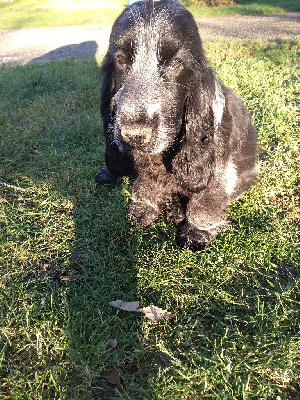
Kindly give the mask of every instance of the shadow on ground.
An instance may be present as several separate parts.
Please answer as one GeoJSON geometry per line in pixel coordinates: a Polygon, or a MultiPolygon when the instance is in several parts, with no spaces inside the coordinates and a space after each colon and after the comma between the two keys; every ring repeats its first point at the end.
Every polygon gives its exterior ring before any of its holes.
{"type": "Polygon", "coordinates": [[[59,60],[67,58],[85,58],[95,57],[98,47],[97,42],[93,41],[87,41],[77,44],[72,44],[60,47],[43,55],[39,57],[33,58],[29,63],[49,62],[47,61],[59,60]]]}
{"type": "Polygon", "coordinates": [[[4,128],[3,146],[0,150],[0,157],[3,162],[0,180],[1,201],[11,204],[11,220],[6,238],[7,242],[16,240],[17,249],[5,255],[5,264],[15,273],[5,275],[6,291],[17,299],[13,306],[6,297],[3,306],[7,311],[6,321],[10,320],[10,310],[21,319],[14,321],[14,334],[5,343],[5,352],[0,370],[4,382],[0,392],[6,396],[20,398],[28,390],[28,398],[100,399],[118,397],[118,385],[129,382],[139,399],[140,382],[144,377],[147,388],[147,373],[158,371],[158,363],[169,365],[164,354],[142,345],[144,341],[142,329],[144,317],[140,314],[132,314],[112,308],[108,303],[115,300],[134,301],[143,297],[138,288],[138,277],[140,240],[127,222],[126,211],[131,182],[124,183],[121,188],[97,187],[93,177],[105,160],[99,110],[99,67],[94,57],[98,46],[94,41],[59,48],[33,60],[29,66],[5,69],[14,85],[7,84],[7,101],[15,100],[0,121],[4,128]],[[105,378],[106,374],[118,369],[120,376],[117,386],[105,378]],[[19,304],[31,304],[26,329],[23,324],[26,311],[19,304]],[[78,54],[88,46],[91,58],[79,59],[78,54]],[[45,335],[45,347],[36,346],[36,334],[40,338],[45,335]],[[138,365],[144,357],[148,370],[140,371],[138,365]],[[58,62],[59,55],[66,50],[70,56],[58,62]],[[20,343],[24,349],[21,355],[18,349],[20,343]],[[7,135],[13,125],[14,135],[7,135]],[[34,378],[37,368],[40,374],[34,378]]]}

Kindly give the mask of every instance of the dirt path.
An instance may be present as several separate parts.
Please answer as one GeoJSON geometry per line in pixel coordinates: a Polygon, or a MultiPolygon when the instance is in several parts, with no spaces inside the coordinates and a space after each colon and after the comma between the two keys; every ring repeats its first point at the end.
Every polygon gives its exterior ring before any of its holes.
{"type": "MultiPolygon", "coordinates": [[[[111,26],[106,24],[96,24],[96,25],[44,28],[36,28],[17,30],[10,30],[0,31],[0,64],[18,65],[23,65],[32,62],[41,62],[72,57],[85,57],[100,56],[104,54],[107,48],[111,26]]],[[[221,37],[228,38],[245,38],[269,40],[275,40],[296,38],[300,36],[300,12],[291,13],[256,16],[233,16],[202,18],[197,19],[200,33],[203,40],[210,40],[221,37]]]]}

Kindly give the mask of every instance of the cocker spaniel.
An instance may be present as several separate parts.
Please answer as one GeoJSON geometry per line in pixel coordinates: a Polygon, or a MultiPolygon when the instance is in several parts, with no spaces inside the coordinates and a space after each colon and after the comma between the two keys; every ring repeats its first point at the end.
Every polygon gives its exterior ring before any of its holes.
{"type": "Polygon", "coordinates": [[[179,243],[194,250],[204,249],[226,224],[225,210],[230,201],[237,198],[256,181],[256,134],[247,111],[241,100],[216,78],[206,59],[196,24],[190,12],[175,0],[144,0],[127,7],[116,20],[112,29],[109,46],[102,68],[101,110],[106,138],[105,166],[98,173],[95,180],[100,184],[118,184],[123,176],[134,176],[131,204],[129,210],[130,219],[145,227],[150,226],[162,212],[181,225],[179,243]]]}

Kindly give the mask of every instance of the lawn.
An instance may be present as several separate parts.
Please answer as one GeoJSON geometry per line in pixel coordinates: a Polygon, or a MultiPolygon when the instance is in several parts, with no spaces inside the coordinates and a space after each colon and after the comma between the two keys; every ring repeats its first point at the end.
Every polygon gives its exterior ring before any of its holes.
{"type": "MultiPolygon", "coordinates": [[[[100,23],[112,23],[126,5],[127,0],[66,0],[62,1],[56,0],[14,0],[11,2],[0,2],[0,29],[15,29],[35,27],[41,27],[73,25],[100,23]]],[[[186,5],[195,17],[207,16],[240,15],[282,13],[288,11],[300,11],[299,0],[242,0],[231,6],[217,7],[210,8],[208,7],[195,6],[191,0],[183,0],[182,3],[186,5]]]]}
{"type": "Polygon", "coordinates": [[[0,69],[0,233],[0,341],[0,399],[20,400],[77,399],[87,400],[111,398],[126,399],[221,399],[300,399],[299,380],[299,248],[299,115],[297,109],[300,88],[298,51],[300,42],[267,43],[233,40],[205,43],[207,54],[219,76],[242,97],[250,111],[258,131],[259,147],[259,180],[250,192],[233,204],[228,211],[230,225],[227,231],[219,235],[207,251],[193,253],[176,245],[176,227],[162,218],[150,231],[141,231],[127,223],[126,212],[130,199],[131,182],[127,179],[121,186],[112,188],[96,187],[92,178],[103,163],[103,145],[99,109],[99,88],[98,59],[68,60],[0,69]],[[118,310],[107,303],[117,299],[140,302],[142,307],[154,305],[173,313],[173,319],[153,323],[141,314],[118,310]]]}
{"type": "Polygon", "coordinates": [[[188,8],[192,13],[196,17],[202,17],[206,16],[209,17],[227,15],[249,15],[270,14],[287,12],[292,11],[300,11],[300,5],[298,0],[241,0],[232,5],[219,7],[202,7],[194,5],[195,1],[191,0],[183,0],[182,3],[188,6],[188,8]]]}

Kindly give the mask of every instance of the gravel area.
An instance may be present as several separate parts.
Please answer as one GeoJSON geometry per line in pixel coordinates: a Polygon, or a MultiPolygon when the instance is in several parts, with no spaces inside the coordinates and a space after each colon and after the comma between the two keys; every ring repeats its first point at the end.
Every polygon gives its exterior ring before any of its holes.
{"type": "MultiPolygon", "coordinates": [[[[44,62],[56,59],[100,56],[104,54],[107,49],[111,25],[105,24],[94,24],[92,25],[28,29],[16,30],[8,30],[0,31],[0,65],[22,65],[34,62],[44,62]]],[[[201,18],[196,19],[202,39],[207,40],[212,40],[216,38],[244,38],[248,39],[277,40],[299,38],[300,34],[300,12],[254,16],[232,16],[201,18]]]]}

